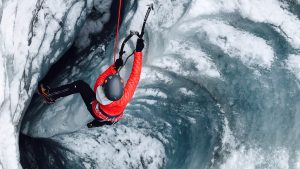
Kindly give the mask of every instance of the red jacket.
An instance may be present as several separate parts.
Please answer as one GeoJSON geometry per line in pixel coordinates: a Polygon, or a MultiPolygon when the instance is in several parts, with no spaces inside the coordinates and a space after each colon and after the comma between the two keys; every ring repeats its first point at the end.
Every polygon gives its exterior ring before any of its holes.
{"type": "MultiPolygon", "coordinates": [[[[120,99],[111,103],[107,105],[103,105],[98,102],[97,100],[93,101],[92,106],[93,111],[95,116],[99,118],[100,119],[110,121],[119,121],[123,116],[125,108],[132,98],[139,82],[142,66],[142,52],[135,52],[134,55],[134,59],[131,73],[124,88],[123,95],[120,99]],[[98,106],[101,109],[97,109],[98,106]]],[[[96,93],[97,88],[102,85],[104,81],[109,75],[117,73],[117,72],[113,63],[106,71],[104,71],[98,78],[94,86],[94,92],[96,93]]]]}

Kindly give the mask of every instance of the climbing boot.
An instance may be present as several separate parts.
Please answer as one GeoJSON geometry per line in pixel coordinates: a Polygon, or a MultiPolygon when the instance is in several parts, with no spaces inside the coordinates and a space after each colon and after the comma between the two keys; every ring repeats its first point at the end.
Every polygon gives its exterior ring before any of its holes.
{"type": "Polygon", "coordinates": [[[49,87],[42,85],[44,84],[39,84],[38,89],[38,94],[42,97],[45,102],[45,103],[50,104],[56,103],[54,102],[56,101],[52,98],[51,97],[49,94],[49,87]]]}

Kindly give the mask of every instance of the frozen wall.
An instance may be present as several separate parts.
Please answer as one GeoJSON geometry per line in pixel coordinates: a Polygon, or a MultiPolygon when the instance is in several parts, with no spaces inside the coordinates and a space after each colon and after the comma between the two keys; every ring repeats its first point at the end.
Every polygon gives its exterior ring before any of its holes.
{"type": "MultiPolygon", "coordinates": [[[[100,167],[125,168],[166,168],[175,169],[213,168],[236,169],[244,168],[255,169],[274,168],[278,169],[299,168],[300,160],[299,128],[300,106],[299,71],[300,35],[299,6],[298,1],[258,0],[208,0],[204,1],[194,0],[130,0],[128,4],[121,29],[122,38],[131,30],[139,30],[148,4],[153,2],[155,10],[150,16],[146,29],[145,40],[146,44],[141,81],[134,98],[126,109],[126,115],[117,125],[101,128],[87,129],[85,125],[91,118],[82,102],[81,98],[75,95],[62,99],[50,106],[41,104],[39,97],[34,98],[24,120],[23,133],[44,139],[33,138],[36,144],[44,148],[31,153],[41,156],[48,161],[56,160],[61,163],[84,168],[100,167]],[[51,152],[56,158],[50,157],[51,152]]],[[[18,124],[36,86],[37,81],[68,46],[80,26],[74,26],[76,22],[83,24],[77,11],[85,11],[83,6],[92,6],[91,0],[86,3],[79,1],[72,5],[64,5],[56,2],[52,13],[59,9],[69,12],[55,16],[52,24],[65,29],[58,38],[45,29],[45,21],[51,14],[39,16],[36,11],[42,10],[44,15],[50,7],[41,8],[39,4],[47,2],[28,2],[19,6],[22,2],[10,1],[2,3],[1,36],[1,79],[0,84],[1,118],[1,164],[3,168],[18,168],[18,149],[17,144],[18,124]],[[60,16],[67,19],[58,23],[60,16]],[[36,26],[30,27],[31,19],[36,26]],[[68,36],[68,31],[75,31],[68,36]],[[30,9],[32,12],[23,12],[30,9]]],[[[85,54],[85,59],[77,62],[55,79],[56,86],[80,79],[85,80],[92,86],[97,77],[112,61],[112,38],[107,42],[94,46],[92,50],[85,54]]],[[[86,27],[78,33],[83,40],[88,42],[87,33],[99,32],[98,28],[99,22],[91,23],[85,22],[86,27]]],[[[135,38],[126,48],[127,52],[134,49],[135,38]]],[[[131,70],[129,65],[122,73],[125,78],[131,70]]],[[[79,40],[76,44],[80,47],[86,46],[79,40]]],[[[52,163],[42,164],[51,167],[52,163]]],[[[100,11],[99,6],[94,8],[100,11]]]]}
{"type": "MultiPolygon", "coordinates": [[[[20,122],[34,92],[35,92],[38,81],[47,72],[49,68],[72,44],[77,34],[85,22],[87,16],[93,6],[97,7],[101,6],[102,1],[82,0],[28,0],[24,1],[10,0],[4,0],[0,2],[0,15],[1,19],[0,26],[0,83],[0,154],[0,168],[5,168],[9,169],[20,168],[19,162],[18,141],[20,122]]],[[[106,8],[101,11],[105,14],[109,9],[109,3],[106,2],[106,8]]],[[[102,23],[106,23],[108,19],[107,15],[102,23]]]]}
{"type": "MultiPolygon", "coordinates": [[[[277,168],[275,169],[299,168],[300,145],[299,140],[299,120],[294,120],[300,118],[299,95],[299,37],[299,6],[294,2],[286,2],[274,0],[258,1],[236,0],[209,0],[205,1],[193,0],[140,0],[128,2],[128,6],[121,29],[122,39],[131,30],[139,30],[148,4],[153,2],[155,10],[151,13],[146,29],[145,39],[146,44],[141,81],[134,98],[127,107],[124,118],[117,125],[90,130],[86,128],[86,122],[92,119],[78,94],[60,100],[54,105],[37,107],[39,102],[36,98],[28,112],[28,118],[24,122],[23,132],[34,137],[42,137],[51,142],[43,146],[60,150],[62,146],[69,151],[59,151],[58,155],[70,158],[69,163],[75,164],[83,168],[109,166],[120,168],[164,168],[175,169],[213,168],[236,169],[245,168],[254,169],[277,168]]],[[[87,53],[84,60],[75,64],[56,79],[56,85],[63,84],[79,79],[85,80],[92,86],[97,77],[112,61],[112,39],[111,42],[95,46],[93,51],[87,53]]],[[[126,47],[128,54],[134,48],[135,38],[126,47]]],[[[130,65],[122,72],[125,77],[130,73],[130,65]]]]}

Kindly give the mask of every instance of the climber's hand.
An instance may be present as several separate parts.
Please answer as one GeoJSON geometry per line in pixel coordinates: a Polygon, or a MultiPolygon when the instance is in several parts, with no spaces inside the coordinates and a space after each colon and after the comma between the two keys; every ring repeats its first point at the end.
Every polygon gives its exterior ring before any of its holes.
{"type": "Polygon", "coordinates": [[[144,46],[144,40],[142,38],[138,38],[136,45],[136,52],[141,52],[143,50],[144,46]]]}
{"type": "Polygon", "coordinates": [[[123,59],[120,58],[116,60],[115,65],[117,71],[120,67],[122,67],[124,63],[123,64],[123,59]]]}

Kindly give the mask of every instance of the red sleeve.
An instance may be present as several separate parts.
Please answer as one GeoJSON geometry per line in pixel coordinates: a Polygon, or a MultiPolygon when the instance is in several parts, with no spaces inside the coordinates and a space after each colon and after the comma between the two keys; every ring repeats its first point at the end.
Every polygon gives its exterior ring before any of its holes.
{"type": "Polygon", "coordinates": [[[117,73],[117,70],[116,72],[115,68],[114,64],[112,65],[106,70],[98,77],[94,86],[94,91],[96,94],[97,87],[101,85],[102,85],[102,84],[106,78],[110,75],[117,73]]]}
{"type": "Polygon", "coordinates": [[[129,101],[130,101],[133,96],[139,82],[141,73],[142,65],[142,52],[135,52],[134,55],[134,59],[131,73],[128,79],[124,89],[123,96],[119,101],[120,101],[121,105],[127,105],[129,101]]]}

